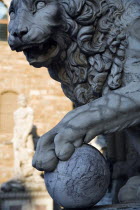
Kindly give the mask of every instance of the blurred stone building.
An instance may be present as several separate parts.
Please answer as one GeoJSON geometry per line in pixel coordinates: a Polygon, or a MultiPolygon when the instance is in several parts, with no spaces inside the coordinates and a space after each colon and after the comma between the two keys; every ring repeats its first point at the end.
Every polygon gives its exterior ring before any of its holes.
{"type": "Polygon", "coordinates": [[[37,129],[37,135],[42,135],[57,124],[63,117],[66,113],[72,109],[72,104],[63,94],[59,83],[51,79],[46,68],[35,69],[29,65],[22,53],[12,52],[8,45],[7,41],[8,31],[7,33],[8,15],[7,16],[8,10],[7,8],[9,4],[10,0],[0,1],[0,184],[7,181],[12,178],[13,174],[13,146],[11,141],[13,133],[13,128],[14,124],[13,119],[13,115],[14,111],[18,108],[17,102],[17,98],[19,94],[25,94],[28,99],[28,104],[34,111],[34,124],[37,129]]]}

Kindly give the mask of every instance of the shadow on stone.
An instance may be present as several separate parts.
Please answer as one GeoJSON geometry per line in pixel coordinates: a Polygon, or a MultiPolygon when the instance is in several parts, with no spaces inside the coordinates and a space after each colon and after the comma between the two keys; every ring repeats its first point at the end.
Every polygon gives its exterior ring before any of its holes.
{"type": "Polygon", "coordinates": [[[40,137],[37,132],[37,126],[35,125],[33,125],[31,133],[33,138],[34,148],[35,151],[36,149],[37,143],[40,137]]]}

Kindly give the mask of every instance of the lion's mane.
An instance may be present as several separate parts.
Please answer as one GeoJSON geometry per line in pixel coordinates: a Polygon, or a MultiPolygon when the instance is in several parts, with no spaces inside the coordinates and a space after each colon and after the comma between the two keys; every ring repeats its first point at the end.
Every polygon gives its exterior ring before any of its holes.
{"type": "Polygon", "coordinates": [[[120,87],[122,83],[122,75],[123,67],[125,56],[125,49],[127,45],[127,36],[125,33],[121,24],[117,24],[123,12],[123,8],[122,3],[118,4],[112,3],[105,0],[59,0],[60,7],[63,10],[62,17],[65,23],[65,33],[68,34],[71,39],[71,41],[66,50],[66,51],[62,53],[66,55],[63,58],[63,65],[57,64],[58,68],[58,74],[59,80],[62,84],[62,87],[66,96],[70,98],[77,106],[85,104],[101,96],[104,88],[105,84],[111,89],[116,89],[120,87]]]}

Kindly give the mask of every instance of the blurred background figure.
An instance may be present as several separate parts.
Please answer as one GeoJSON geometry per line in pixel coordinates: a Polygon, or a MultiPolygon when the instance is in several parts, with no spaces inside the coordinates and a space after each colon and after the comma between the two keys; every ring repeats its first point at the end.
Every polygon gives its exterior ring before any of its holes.
{"type": "Polygon", "coordinates": [[[26,96],[22,94],[18,96],[18,101],[19,107],[14,113],[14,133],[12,141],[13,142],[14,154],[14,169],[15,177],[19,179],[21,179],[24,177],[28,177],[33,175],[33,170],[31,162],[32,162],[32,158],[34,153],[34,149],[32,132],[33,124],[33,111],[31,107],[27,106],[27,98],[25,97],[26,96]]]}

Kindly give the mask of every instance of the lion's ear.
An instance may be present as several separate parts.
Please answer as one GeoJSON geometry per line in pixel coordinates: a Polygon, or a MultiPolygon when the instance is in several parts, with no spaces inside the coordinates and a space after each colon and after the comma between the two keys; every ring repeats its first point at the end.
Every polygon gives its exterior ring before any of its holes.
{"type": "Polygon", "coordinates": [[[80,13],[82,8],[84,5],[86,1],[87,0],[75,0],[77,1],[73,0],[62,0],[62,2],[64,6],[66,11],[71,17],[75,17],[76,16],[80,14],[78,13],[80,13]]]}

